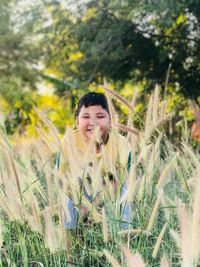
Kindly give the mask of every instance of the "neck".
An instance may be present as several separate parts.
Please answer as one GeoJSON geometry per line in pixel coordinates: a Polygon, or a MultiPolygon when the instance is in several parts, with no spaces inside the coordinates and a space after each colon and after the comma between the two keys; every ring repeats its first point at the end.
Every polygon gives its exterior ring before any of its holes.
{"type": "Polygon", "coordinates": [[[105,135],[107,136],[102,136],[102,142],[105,146],[107,143],[109,138],[109,134],[105,135]]]}
{"type": "Polygon", "coordinates": [[[108,136],[102,136],[101,141],[99,142],[96,141],[95,143],[96,147],[96,153],[99,153],[101,151],[101,147],[102,145],[106,145],[108,142],[109,138],[109,134],[106,135],[108,136]]]}
{"type": "Polygon", "coordinates": [[[96,153],[99,153],[101,150],[102,143],[96,142],[95,143],[96,149],[96,153]]]}

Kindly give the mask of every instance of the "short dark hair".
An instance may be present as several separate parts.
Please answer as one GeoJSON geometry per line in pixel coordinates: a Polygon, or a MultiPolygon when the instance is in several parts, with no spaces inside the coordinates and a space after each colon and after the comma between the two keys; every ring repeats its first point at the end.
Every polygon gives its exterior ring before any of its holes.
{"type": "Polygon", "coordinates": [[[106,96],[102,93],[90,92],[86,94],[79,100],[78,105],[75,116],[78,117],[79,114],[82,107],[83,106],[88,107],[96,105],[98,105],[102,106],[102,108],[106,110],[108,113],[110,115],[108,103],[106,96]]]}

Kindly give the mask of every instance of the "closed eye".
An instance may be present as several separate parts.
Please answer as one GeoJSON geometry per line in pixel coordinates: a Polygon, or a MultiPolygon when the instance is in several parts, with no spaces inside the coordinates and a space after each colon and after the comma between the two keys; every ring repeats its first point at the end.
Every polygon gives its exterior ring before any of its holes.
{"type": "Polygon", "coordinates": [[[98,116],[96,117],[98,118],[102,119],[100,118],[105,118],[105,116],[103,115],[98,116]]]}
{"type": "Polygon", "coordinates": [[[85,115],[86,116],[82,116],[82,118],[89,118],[89,116],[85,115]]]}
{"type": "Polygon", "coordinates": [[[105,118],[106,117],[104,113],[98,113],[96,114],[97,118],[105,118]]]}

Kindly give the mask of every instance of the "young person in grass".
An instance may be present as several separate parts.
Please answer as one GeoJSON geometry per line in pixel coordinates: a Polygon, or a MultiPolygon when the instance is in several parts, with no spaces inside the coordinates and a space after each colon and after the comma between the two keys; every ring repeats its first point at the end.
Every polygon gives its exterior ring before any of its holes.
{"type": "MultiPolygon", "coordinates": [[[[98,200],[103,198],[99,196],[103,193],[115,198],[118,193],[119,195],[119,186],[121,186],[120,197],[122,202],[127,191],[126,184],[126,174],[130,166],[131,156],[131,151],[130,146],[125,137],[113,130],[111,126],[111,117],[107,99],[103,93],[90,92],[83,96],[79,101],[76,116],[76,121],[77,129],[73,132],[66,134],[61,141],[63,154],[61,151],[58,163],[60,177],[62,177],[68,173],[67,178],[69,180],[69,172],[73,177],[75,176],[82,188],[82,192],[85,198],[92,203],[96,201],[100,206],[104,205],[98,200]]],[[[68,216],[65,217],[64,223],[66,229],[72,229],[77,227],[78,223],[78,211],[76,205],[77,202],[74,191],[69,183],[67,195],[67,212],[68,216]]],[[[123,205],[122,220],[125,221],[129,220],[129,205],[123,205]]],[[[82,205],[82,216],[87,218],[87,209],[82,205]]]]}

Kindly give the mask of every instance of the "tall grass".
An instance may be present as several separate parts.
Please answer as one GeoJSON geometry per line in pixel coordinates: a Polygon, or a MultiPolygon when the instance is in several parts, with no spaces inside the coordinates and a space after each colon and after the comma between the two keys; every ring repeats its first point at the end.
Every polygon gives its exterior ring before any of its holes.
{"type": "MultiPolygon", "coordinates": [[[[178,148],[171,144],[167,138],[162,127],[171,115],[165,112],[165,102],[160,100],[158,87],[150,98],[146,116],[146,123],[143,130],[135,129],[130,118],[134,108],[135,96],[130,104],[123,98],[109,89],[105,83],[105,89],[109,99],[112,95],[129,108],[130,112],[127,125],[119,125],[117,116],[111,107],[112,115],[113,131],[121,131],[126,132],[126,142],[131,144],[132,150],[132,159],[130,171],[109,166],[104,156],[106,170],[103,184],[99,179],[100,171],[96,163],[92,143],[85,157],[85,162],[91,161],[94,167],[92,171],[88,166],[83,172],[79,165],[79,156],[74,149],[72,131],[67,129],[65,145],[61,145],[56,128],[42,115],[38,113],[49,133],[39,129],[40,138],[27,145],[16,148],[11,146],[5,133],[1,129],[0,148],[0,233],[1,253],[0,262],[1,266],[65,266],[72,264],[80,266],[198,266],[200,249],[199,219],[200,195],[200,184],[199,180],[200,156],[186,143],[182,143],[178,148]],[[66,194],[72,198],[79,214],[79,224],[76,230],[66,230],[64,226],[64,219],[69,220],[69,214],[66,208],[66,194]],[[55,165],[57,152],[61,151],[61,158],[64,168],[61,176],[55,165]],[[113,184],[109,181],[108,176],[110,171],[114,173],[119,185],[115,194],[113,190],[113,184]],[[130,214],[127,222],[123,221],[121,212],[127,203],[130,207],[130,214]],[[86,208],[90,222],[85,222],[82,215],[82,205],[86,208]],[[121,199],[121,193],[123,182],[127,181],[128,191],[121,199]],[[91,203],[83,194],[83,189],[94,198],[91,203]],[[89,173],[91,181],[87,180],[89,173]],[[66,157],[69,161],[65,162],[66,157]]],[[[126,151],[120,151],[122,155],[126,155],[126,151]]]]}

